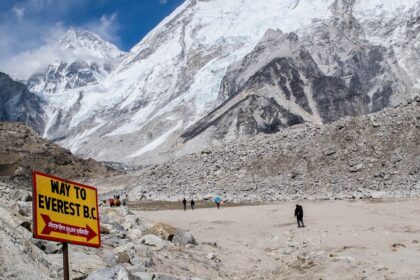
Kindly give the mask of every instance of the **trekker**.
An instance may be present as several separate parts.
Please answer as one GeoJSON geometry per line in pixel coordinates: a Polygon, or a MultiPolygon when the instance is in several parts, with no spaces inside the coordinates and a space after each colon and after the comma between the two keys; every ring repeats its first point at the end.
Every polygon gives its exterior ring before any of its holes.
{"type": "Polygon", "coordinates": [[[185,196],[182,202],[183,202],[184,211],[186,211],[186,206],[187,202],[185,196]]]}
{"type": "Polygon", "coordinates": [[[214,202],[216,203],[217,207],[217,209],[220,209],[220,205],[222,201],[223,200],[219,197],[215,197],[217,198],[214,198],[214,202]]]}
{"type": "Polygon", "coordinates": [[[126,206],[128,200],[128,196],[129,195],[125,194],[125,198],[122,199],[122,202],[123,206],[126,206]]]}
{"type": "Polygon", "coordinates": [[[295,210],[295,215],[293,215],[297,218],[298,228],[302,227],[306,227],[305,226],[303,222],[303,208],[302,206],[297,204],[295,210]]]}
{"type": "Polygon", "coordinates": [[[190,205],[191,203],[191,208],[193,211],[195,207],[195,203],[193,199],[191,199],[190,205]]]}

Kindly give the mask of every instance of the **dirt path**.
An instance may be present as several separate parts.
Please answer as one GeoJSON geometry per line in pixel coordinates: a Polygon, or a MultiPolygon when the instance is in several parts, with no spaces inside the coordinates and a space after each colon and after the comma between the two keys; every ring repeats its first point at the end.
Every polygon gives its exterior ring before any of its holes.
{"type": "Polygon", "coordinates": [[[308,202],[302,203],[305,213],[304,221],[307,227],[298,230],[293,214],[295,203],[280,203],[265,205],[234,207],[223,207],[219,210],[212,208],[206,208],[184,211],[180,210],[158,211],[135,211],[142,217],[154,222],[163,222],[191,231],[199,241],[215,241],[219,246],[212,250],[220,260],[224,271],[232,279],[271,279],[420,279],[420,201],[416,200],[383,202],[367,201],[357,201],[353,202],[341,201],[308,202]]]}

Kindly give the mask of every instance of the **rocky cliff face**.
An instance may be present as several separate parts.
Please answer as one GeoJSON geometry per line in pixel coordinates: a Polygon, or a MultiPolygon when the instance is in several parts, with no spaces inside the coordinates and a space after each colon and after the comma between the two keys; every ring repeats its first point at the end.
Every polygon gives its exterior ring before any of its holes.
{"type": "Polygon", "coordinates": [[[12,121],[23,122],[34,128],[38,133],[42,133],[43,129],[45,126],[43,103],[40,97],[30,92],[24,84],[14,81],[7,75],[3,73],[0,73],[0,121],[12,121]]]}
{"type": "Polygon", "coordinates": [[[282,128],[307,121],[320,124],[332,122],[346,116],[357,116],[378,111],[400,101],[401,95],[410,96],[410,92],[415,91],[410,77],[399,64],[392,48],[373,44],[366,38],[363,28],[353,14],[354,1],[337,2],[331,7],[334,18],[315,23],[305,30],[301,38],[295,33],[284,34],[280,31],[269,30],[260,43],[241,61],[230,66],[222,82],[218,97],[223,103],[214,111],[188,129],[182,136],[187,140],[194,138],[210,128],[216,137],[221,138],[228,135],[233,138],[243,135],[252,135],[260,133],[270,133],[278,131],[282,128]],[[253,103],[243,102],[252,96],[253,103]],[[280,108],[275,110],[272,106],[280,108]]]}

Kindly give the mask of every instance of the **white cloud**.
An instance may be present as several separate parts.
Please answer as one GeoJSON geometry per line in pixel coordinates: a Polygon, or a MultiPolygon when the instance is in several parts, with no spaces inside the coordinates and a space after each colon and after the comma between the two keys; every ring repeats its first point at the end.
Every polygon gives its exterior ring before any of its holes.
{"type": "Polygon", "coordinates": [[[167,3],[169,1],[165,0],[159,0],[159,4],[162,5],[167,3]]]}
{"type": "Polygon", "coordinates": [[[23,7],[19,7],[15,5],[12,9],[12,11],[13,11],[15,15],[19,22],[20,21],[23,19],[25,11],[25,8],[23,7]]]}
{"type": "MultiPolygon", "coordinates": [[[[11,23],[6,23],[0,24],[0,56],[0,71],[9,74],[15,78],[26,79],[32,74],[45,68],[55,61],[64,61],[71,62],[80,57],[80,53],[66,51],[58,47],[54,44],[65,32],[71,28],[87,30],[97,34],[107,41],[114,43],[120,41],[117,32],[119,28],[116,13],[109,16],[103,14],[99,20],[89,22],[79,27],[71,27],[58,23],[51,25],[47,23],[36,23],[29,21],[23,21],[13,27],[11,23]]],[[[96,54],[86,53],[83,58],[84,59],[96,61],[101,58],[95,57],[96,54]]],[[[39,6],[41,2],[45,4],[45,1],[39,1],[39,6]]]]}
{"type": "Polygon", "coordinates": [[[92,32],[101,36],[104,40],[115,43],[119,43],[118,31],[120,27],[117,21],[117,14],[115,13],[109,16],[104,14],[99,20],[92,21],[88,23],[81,26],[82,29],[88,30],[92,32]]]}

